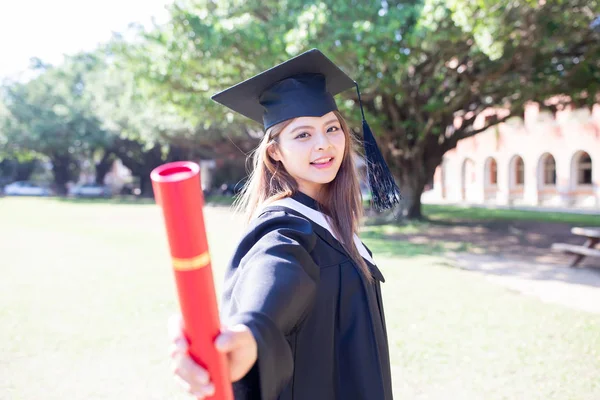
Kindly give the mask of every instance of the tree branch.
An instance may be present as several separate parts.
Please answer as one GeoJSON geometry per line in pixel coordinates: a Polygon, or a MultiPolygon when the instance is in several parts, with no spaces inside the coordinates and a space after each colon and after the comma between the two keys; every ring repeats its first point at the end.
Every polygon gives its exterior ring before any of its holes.
{"type": "MultiPolygon", "coordinates": [[[[396,102],[393,96],[389,95],[382,95],[382,102],[387,114],[391,121],[392,129],[398,129],[402,121],[397,106],[396,102]]],[[[406,136],[401,134],[396,136],[401,147],[407,147],[406,136]]]]}
{"type": "Polygon", "coordinates": [[[474,136],[480,133],[485,131],[494,126],[502,123],[514,116],[514,110],[520,107],[511,107],[509,114],[502,118],[498,118],[497,115],[492,118],[490,123],[481,128],[477,129],[468,129],[472,127],[472,123],[477,115],[467,120],[467,127],[456,130],[452,136],[445,141],[445,151],[449,150],[457,146],[458,141],[464,139],[474,136]]]}

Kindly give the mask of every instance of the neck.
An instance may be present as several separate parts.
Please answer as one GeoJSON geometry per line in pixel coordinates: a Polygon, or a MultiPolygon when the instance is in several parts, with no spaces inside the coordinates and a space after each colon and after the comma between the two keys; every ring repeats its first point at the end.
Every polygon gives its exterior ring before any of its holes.
{"type": "Polygon", "coordinates": [[[320,201],[322,193],[323,185],[299,185],[298,187],[298,191],[310,197],[318,202],[320,201]]]}

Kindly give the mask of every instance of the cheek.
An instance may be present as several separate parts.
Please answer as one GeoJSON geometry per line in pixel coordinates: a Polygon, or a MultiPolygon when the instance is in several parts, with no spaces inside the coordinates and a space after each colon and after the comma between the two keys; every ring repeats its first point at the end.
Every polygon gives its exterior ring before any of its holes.
{"type": "Polygon", "coordinates": [[[331,141],[335,144],[334,145],[339,153],[343,153],[345,148],[346,143],[346,139],[344,134],[340,134],[340,135],[335,136],[333,140],[331,141]]]}
{"type": "Polygon", "coordinates": [[[311,146],[305,142],[297,141],[299,142],[288,142],[284,144],[281,148],[282,162],[287,169],[294,169],[304,165],[310,162],[311,146]]]}
{"type": "Polygon", "coordinates": [[[296,141],[288,141],[283,149],[285,152],[285,156],[292,158],[300,158],[310,152],[313,146],[313,144],[309,141],[296,140],[296,141]]]}

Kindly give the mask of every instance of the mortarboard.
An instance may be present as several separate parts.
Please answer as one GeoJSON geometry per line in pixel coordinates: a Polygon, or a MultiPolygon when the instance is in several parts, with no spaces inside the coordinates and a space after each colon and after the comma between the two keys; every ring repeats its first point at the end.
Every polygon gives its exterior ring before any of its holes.
{"type": "Polygon", "coordinates": [[[370,128],[365,119],[358,84],[321,52],[317,49],[312,49],[301,54],[216,94],[211,99],[263,125],[265,131],[272,126],[293,118],[305,116],[319,117],[338,109],[334,97],[345,90],[355,87],[357,91],[362,117],[364,143],[368,178],[375,208],[381,210],[393,207],[400,199],[400,192],[378,147],[370,128]]]}

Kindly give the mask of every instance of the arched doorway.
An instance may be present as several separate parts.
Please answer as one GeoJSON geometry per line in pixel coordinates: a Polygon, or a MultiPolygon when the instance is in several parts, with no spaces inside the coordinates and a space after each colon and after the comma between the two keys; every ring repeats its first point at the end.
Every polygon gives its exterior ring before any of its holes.
{"type": "Polygon", "coordinates": [[[488,157],[485,162],[484,171],[484,200],[487,202],[496,202],[498,190],[498,165],[496,159],[492,157],[488,157]]]}
{"type": "Polygon", "coordinates": [[[538,198],[538,202],[545,205],[550,204],[558,204],[560,200],[556,186],[557,176],[556,162],[554,156],[549,153],[543,153],[538,162],[536,175],[537,179],[538,198]]]}
{"type": "Polygon", "coordinates": [[[571,204],[578,206],[595,206],[596,202],[593,184],[593,161],[589,153],[582,151],[577,151],[573,156],[571,160],[570,189],[571,204]]]}

